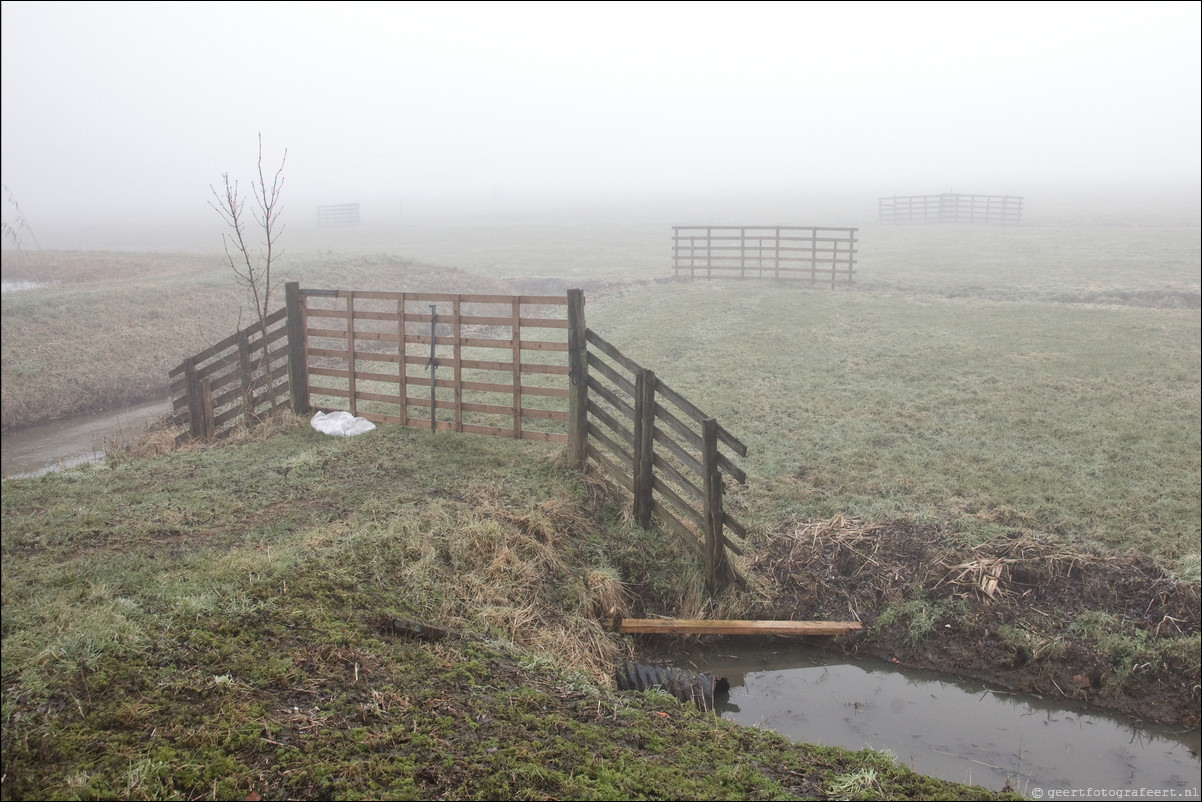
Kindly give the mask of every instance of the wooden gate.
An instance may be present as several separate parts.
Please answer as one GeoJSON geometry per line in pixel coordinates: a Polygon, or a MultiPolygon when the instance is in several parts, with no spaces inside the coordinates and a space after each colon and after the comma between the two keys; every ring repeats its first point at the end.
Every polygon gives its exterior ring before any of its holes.
{"type": "Polygon", "coordinates": [[[568,388],[566,296],[521,296],[299,289],[299,298],[309,405],[315,408],[339,408],[373,421],[526,439],[566,442],[568,388]]]}

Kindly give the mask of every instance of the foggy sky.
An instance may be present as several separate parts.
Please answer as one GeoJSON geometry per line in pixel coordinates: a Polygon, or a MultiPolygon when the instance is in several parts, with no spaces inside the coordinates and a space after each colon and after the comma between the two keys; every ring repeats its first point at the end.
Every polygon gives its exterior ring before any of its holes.
{"type": "Polygon", "coordinates": [[[208,189],[228,171],[245,186],[252,177],[260,132],[267,166],[274,168],[287,147],[287,200],[293,210],[315,204],[377,201],[383,204],[570,202],[600,198],[776,193],[862,192],[869,196],[951,191],[1027,195],[1044,186],[1174,185],[1196,190],[1200,171],[1200,3],[1068,3],[80,3],[4,2],[2,27],[2,178],[35,230],[131,219],[214,222],[208,189]]]}

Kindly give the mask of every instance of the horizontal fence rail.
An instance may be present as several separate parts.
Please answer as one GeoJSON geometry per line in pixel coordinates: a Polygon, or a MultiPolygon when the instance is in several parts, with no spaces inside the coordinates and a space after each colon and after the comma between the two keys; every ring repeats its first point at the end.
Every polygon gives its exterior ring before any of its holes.
{"type": "Polygon", "coordinates": [[[740,554],[744,552],[725,535],[726,530],[743,539],[747,536],[746,528],[722,508],[723,475],[745,484],[745,472],[718,448],[719,443],[738,456],[746,456],[746,446],[715,421],[593,331],[587,329],[587,456],[634,496],[634,517],[641,526],[648,527],[653,514],[702,557],[711,589],[738,577],[725,555],[726,547],[740,554]]]}
{"type": "Polygon", "coordinates": [[[829,281],[832,286],[840,282],[849,283],[854,281],[857,228],[768,226],[673,226],[673,266],[675,278],[766,278],[795,280],[816,283],[829,281]]]}
{"type": "Polygon", "coordinates": [[[566,297],[450,294],[300,289],[299,293],[309,403],[316,408],[348,407],[351,414],[379,422],[526,439],[566,442],[568,386],[566,297]]]}
{"type": "Polygon", "coordinates": [[[260,323],[247,327],[186,360],[169,373],[172,413],[187,422],[189,430],[183,437],[210,438],[223,434],[244,421],[289,403],[290,385],[287,308],[276,311],[266,318],[266,332],[260,323]]]}
{"type": "Polygon", "coordinates": [[[1021,223],[1023,200],[1021,196],[945,193],[934,195],[879,197],[879,221],[883,224],[970,223],[1017,225],[1021,223]]]}

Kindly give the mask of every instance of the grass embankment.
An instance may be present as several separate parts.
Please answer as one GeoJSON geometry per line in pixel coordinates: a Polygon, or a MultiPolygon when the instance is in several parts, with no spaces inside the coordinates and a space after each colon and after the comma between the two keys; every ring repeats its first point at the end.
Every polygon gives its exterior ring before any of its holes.
{"type": "Polygon", "coordinates": [[[785,738],[731,724],[660,694],[616,693],[602,681],[629,646],[597,621],[627,601],[617,577],[621,565],[657,566],[659,603],[668,608],[697,593],[697,575],[661,536],[630,527],[602,487],[554,466],[556,450],[542,445],[385,427],[351,440],[321,436],[301,421],[267,439],[6,482],[3,497],[3,794],[5,798],[268,798],[997,798],[990,792],[916,776],[885,754],[790,744],[785,738]],[[410,620],[449,629],[452,634],[435,642],[411,636],[410,620]]]}

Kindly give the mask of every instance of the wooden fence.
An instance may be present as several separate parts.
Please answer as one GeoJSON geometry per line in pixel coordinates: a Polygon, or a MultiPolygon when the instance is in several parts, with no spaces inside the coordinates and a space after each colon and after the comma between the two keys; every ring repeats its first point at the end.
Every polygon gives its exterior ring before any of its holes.
{"type": "Polygon", "coordinates": [[[257,419],[265,412],[290,403],[289,348],[286,308],[267,316],[265,332],[259,322],[238,332],[183,362],[169,373],[172,413],[188,421],[188,437],[210,439],[252,418],[257,419]]]}
{"type": "Polygon", "coordinates": [[[370,421],[518,438],[566,442],[568,353],[566,296],[514,296],[298,289],[308,407],[345,409],[370,421]]]}
{"type": "Polygon", "coordinates": [[[832,286],[841,280],[851,284],[854,276],[857,228],[770,226],[673,226],[673,266],[675,278],[718,278],[722,277],[792,279],[816,283],[829,280],[832,286]]]}
{"type": "Polygon", "coordinates": [[[317,206],[317,223],[319,227],[332,226],[358,226],[360,221],[360,208],[358,203],[321,206],[317,206]]]}
{"type": "Polygon", "coordinates": [[[935,195],[880,197],[879,202],[879,221],[883,224],[969,223],[1016,225],[1021,223],[1023,200],[1021,196],[944,193],[935,195]]]}
{"type": "Polygon", "coordinates": [[[744,472],[719,450],[719,442],[740,456],[746,456],[748,448],[714,420],[591,330],[587,330],[587,421],[584,430],[587,455],[634,496],[634,517],[641,526],[648,527],[653,514],[701,556],[711,591],[739,577],[725,556],[726,547],[741,555],[743,551],[726,537],[725,529],[745,539],[747,530],[723,508],[724,475],[741,484],[747,480],[744,472]]]}
{"type": "Polygon", "coordinates": [[[744,484],[747,476],[718,446],[746,457],[747,447],[714,420],[584,325],[584,293],[572,289],[564,296],[513,296],[302,289],[293,281],[285,286],[286,307],[270,316],[266,337],[255,325],[188,359],[171,372],[173,407],[189,424],[190,436],[211,438],[267,408],[286,404],[302,415],[315,409],[343,409],[372,421],[497,436],[567,443],[567,462],[582,470],[590,458],[633,495],[635,520],[646,529],[655,516],[701,556],[711,590],[740,579],[726,557],[725,548],[743,553],[725,534],[746,537],[746,529],[722,506],[725,477],[744,484]],[[270,375],[260,371],[265,353],[270,375]]]}

